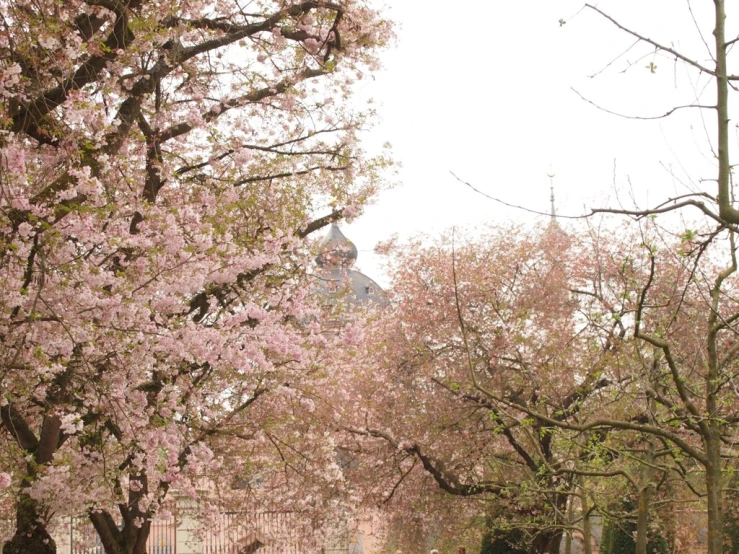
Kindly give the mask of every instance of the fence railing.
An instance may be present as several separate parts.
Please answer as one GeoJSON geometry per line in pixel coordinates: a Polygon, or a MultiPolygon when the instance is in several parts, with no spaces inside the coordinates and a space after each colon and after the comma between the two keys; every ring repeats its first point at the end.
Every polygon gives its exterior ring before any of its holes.
{"type": "MultiPolygon", "coordinates": [[[[69,541],[71,554],[105,554],[102,543],[94,527],[86,517],[71,517],[69,521],[69,541]]],[[[177,524],[175,516],[165,518],[157,518],[152,521],[149,536],[147,542],[147,554],[177,554],[176,536],[177,524]]]]}
{"type": "MultiPolygon", "coordinates": [[[[222,512],[198,529],[198,525],[184,533],[189,536],[188,544],[192,541],[202,543],[202,554],[301,554],[315,549],[306,544],[306,522],[297,513],[281,511],[266,511],[262,512],[222,512]]],[[[103,545],[91,522],[85,517],[64,517],[56,520],[51,530],[60,553],[79,554],[106,554],[103,545]]],[[[147,554],[177,554],[177,528],[181,522],[176,515],[166,518],[158,518],[152,521],[146,549],[147,554]]],[[[322,547],[325,554],[362,554],[361,537],[353,539],[345,532],[339,534],[322,547]]],[[[4,541],[14,534],[14,520],[0,518],[0,550],[4,541]]]]}
{"type": "Polygon", "coordinates": [[[258,549],[259,554],[299,554],[304,550],[300,548],[300,535],[295,515],[291,512],[268,511],[255,513],[241,512],[226,512],[219,514],[215,522],[211,522],[207,531],[203,536],[203,554],[254,554],[258,549]]]}
{"type": "MultiPolygon", "coordinates": [[[[105,554],[104,548],[94,527],[86,517],[68,517],[57,520],[50,531],[58,543],[59,551],[74,554],[105,554]]],[[[176,518],[174,516],[167,518],[159,518],[152,521],[150,532],[147,542],[147,554],[177,554],[176,534],[177,526],[176,518]]],[[[0,519],[0,550],[5,541],[11,538],[15,529],[15,522],[11,519],[0,519]]]]}
{"type": "MultiPolygon", "coordinates": [[[[196,540],[202,541],[203,554],[256,554],[301,554],[305,551],[305,537],[301,532],[299,518],[292,512],[267,511],[263,512],[223,512],[199,531],[195,532],[196,540]]],[[[61,552],[67,552],[71,554],[105,554],[103,545],[94,527],[86,517],[66,517],[55,520],[53,535],[61,552]]],[[[178,521],[175,514],[168,518],[159,518],[152,521],[147,546],[147,554],[177,554],[177,531],[178,521]]],[[[14,521],[10,519],[0,519],[0,545],[14,534],[14,521]]],[[[329,548],[331,554],[347,551],[341,548],[337,549],[329,548]]]]}

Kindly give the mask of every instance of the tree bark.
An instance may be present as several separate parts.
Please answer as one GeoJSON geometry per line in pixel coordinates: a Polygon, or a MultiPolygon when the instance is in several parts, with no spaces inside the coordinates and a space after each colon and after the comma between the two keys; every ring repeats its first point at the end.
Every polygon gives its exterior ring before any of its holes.
{"type": "Polygon", "coordinates": [[[581,474],[578,478],[581,494],[580,493],[582,516],[583,544],[583,554],[592,554],[592,534],[590,518],[590,509],[588,505],[585,484],[585,477],[581,474]]]}
{"type": "Polygon", "coordinates": [[[16,527],[15,534],[4,544],[2,554],[56,554],[56,544],[46,529],[39,503],[22,490],[19,495],[16,507],[16,527]]]}
{"type": "Polygon", "coordinates": [[[12,405],[8,404],[1,410],[0,419],[7,430],[9,430],[19,446],[33,457],[33,461],[26,464],[26,474],[16,502],[16,527],[14,535],[3,547],[2,554],[56,554],[56,545],[46,528],[46,514],[43,506],[28,494],[28,490],[36,479],[41,466],[49,464],[62,439],[61,428],[61,420],[54,413],[43,415],[40,438],[37,438],[19,411],[12,405]]]}
{"type": "Polygon", "coordinates": [[[653,472],[652,467],[655,458],[654,453],[654,448],[651,437],[647,439],[647,451],[646,456],[648,465],[646,465],[643,474],[644,481],[639,491],[637,507],[637,525],[636,548],[636,554],[647,554],[648,536],[649,512],[652,489],[652,485],[651,480],[653,472]]]}
{"type": "MultiPolygon", "coordinates": [[[[565,550],[564,554],[572,554],[572,529],[567,529],[565,537],[565,550]]],[[[574,497],[569,500],[568,504],[567,515],[567,522],[569,526],[573,526],[574,512],[574,497]]]]}
{"type": "Polygon", "coordinates": [[[562,535],[562,529],[558,530],[550,530],[537,533],[531,543],[530,550],[529,549],[530,554],[559,554],[562,535]]]}
{"type": "Polygon", "coordinates": [[[127,523],[121,531],[113,518],[108,511],[92,512],[89,518],[100,538],[105,554],[147,554],[146,545],[150,534],[151,522],[147,519],[143,521],[139,528],[132,522],[127,523]]]}
{"type": "Polygon", "coordinates": [[[725,38],[725,23],[726,17],[724,0],[714,0],[715,8],[715,23],[714,27],[716,66],[715,76],[717,100],[716,108],[717,116],[717,125],[718,192],[719,215],[724,220],[730,223],[739,223],[739,212],[733,205],[730,184],[731,165],[730,161],[729,142],[728,86],[727,49],[725,38]]]}
{"type": "MultiPolygon", "coordinates": [[[[708,519],[708,554],[723,554],[723,517],[722,494],[722,473],[720,451],[721,446],[717,428],[716,435],[705,437],[706,448],[708,461],[706,468],[706,476],[708,519]]],[[[717,427],[717,423],[711,422],[710,427],[717,427]]]]}
{"type": "Polygon", "coordinates": [[[592,534],[590,518],[590,511],[588,510],[584,513],[583,520],[583,554],[592,554],[592,534]]]}
{"type": "Polygon", "coordinates": [[[649,485],[645,485],[639,492],[637,510],[637,525],[636,548],[636,554],[647,554],[649,512],[649,508],[651,489],[649,485]]]}

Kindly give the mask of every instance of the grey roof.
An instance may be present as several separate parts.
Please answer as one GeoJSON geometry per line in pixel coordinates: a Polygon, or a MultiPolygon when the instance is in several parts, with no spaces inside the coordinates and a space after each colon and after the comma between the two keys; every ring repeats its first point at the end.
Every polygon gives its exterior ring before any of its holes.
{"type": "Polygon", "coordinates": [[[346,270],[342,268],[333,268],[325,270],[318,275],[322,294],[329,295],[344,299],[348,302],[353,304],[367,302],[375,302],[385,305],[388,301],[387,294],[375,281],[360,271],[354,270],[346,270]]]}

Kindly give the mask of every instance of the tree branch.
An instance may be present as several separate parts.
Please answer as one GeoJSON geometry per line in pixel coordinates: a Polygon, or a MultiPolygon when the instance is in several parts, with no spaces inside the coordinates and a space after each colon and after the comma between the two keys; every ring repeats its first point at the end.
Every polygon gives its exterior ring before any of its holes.
{"type": "Polygon", "coordinates": [[[692,59],[681,54],[675,50],[635,32],[621,24],[613,18],[595,6],[586,3],[586,7],[595,11],[608,20],[621,30],[634,37],[672,55],[676,58],[683,61],[705,73],[715,77],[717,72],[711,70],[692,59]]]}

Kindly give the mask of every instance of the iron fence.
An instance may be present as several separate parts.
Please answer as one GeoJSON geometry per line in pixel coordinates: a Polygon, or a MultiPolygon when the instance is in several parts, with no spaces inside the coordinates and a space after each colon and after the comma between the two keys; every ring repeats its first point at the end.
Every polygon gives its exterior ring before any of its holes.
{"type": "MultiPolygon", "coordinates": [[[[71,517],[69,521],[69,540],[71,554],[105,554],[103,545],[94,527],[86,517],[71,517]]],[[[147,554],[177,554],[176,533],[177,525],[175,516],[165,518],[156,518],[151,523],[150,532],[147,542],[147,554]]]]}
{"type": "MultiPolygon", "coordinates": [[[[69,550],[72,554],[106,554],[102,542],[90,520],[84,517],[71,517],[68,524],[69,550]]],[[[177,554],[177,523],[174,517],[168,518],[158,518],[152,521],[148,539],[146,543],[146,554],[177,554]]],[[[60,540],[67,538],[61,536],[63,530],[59,529],[60,540]]]]}
{"type": "Polygon", "coordinates": [[[221,513],[203,536],[203,554],[254,554],[258,549],[259,554],[301,554],[302,552],[298,521],[293,512],[266,511],[253,513],[245,512],[227,512],[221,513]]]}
{"type": "MultiPolygon", "coordinates": [[[[223,512],[197,532],[197,541],[202,542],[203,554],[302,554],[306,551],[305,540],[305,530],[300,527],[306,523],[293,512],[267,511],[263,512],[223,512]]],[[[73,554],[105,554],[103,545],[94,527],[86,517],[66,517],[57,520],[52,533],[61,552],[73,554]]],[[[174,515],[168,518],[158,518],[152,521],[147,546],[147,554],[177,554],[177,520],[174,515]]],[[[340,533],[328,544],[324,545],[323,552],[327,554],[362,554],[361,536],[340,533]]],[[[0,545],[12,536],[14,531],[14,519],[0,519],[0,545]]]]}

